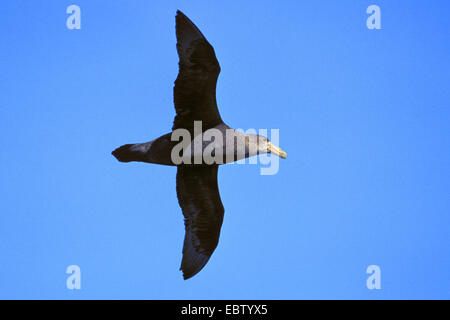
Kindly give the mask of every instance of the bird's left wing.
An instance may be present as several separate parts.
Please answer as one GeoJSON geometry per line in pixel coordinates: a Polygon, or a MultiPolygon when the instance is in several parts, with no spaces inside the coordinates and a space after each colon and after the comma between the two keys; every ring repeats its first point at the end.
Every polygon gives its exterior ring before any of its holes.
{"type": "Polygon", "coordinates": [[[192,135],[193,129],[194,121],[202,121],[203,131],[211,128],[222,122],[217,106],[216,99],[216,85],[218,76],[220,72],[220,67],[213,48],[192,21],[184,15],[181,11],[177,11],[176,23],[177,50],[179,58],[179,73],[175,82],[174,91],[174,101],[176,112],[176,116],[174,120],[173,129],[183,128],[189,130],[192,135]]]}
{"type": "Polygon", "coordinates": [[[224,208],[221,201],[217,181],[218,166],[179,166],[177,169],[177,193],[179,204],[183,212],[185,224],[185,235],[181,268],[184,279],[188,279],[196,274],[205,266],[216,247],[218,243],[220,232],[224,214],[224,208]]]}

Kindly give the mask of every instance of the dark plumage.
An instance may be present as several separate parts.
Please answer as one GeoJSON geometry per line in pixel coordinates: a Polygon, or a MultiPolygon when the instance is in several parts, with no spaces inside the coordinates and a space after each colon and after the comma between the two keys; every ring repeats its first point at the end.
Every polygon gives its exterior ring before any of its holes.
{"type": "Polygon", "coordinates": [[[224,214],[224,210],[219,193],[217,179],[218,166],[179,166],[177,172],[177,195],[179,204],[183,211],[185,226],[185,236],[183,250],[183,256],[181,267],[185,279],[189,278],[199,272],[208,261],[218,243],[221,228],[224,214]]]}
{"type": "MultiPolygon", "coordinates": [[[[111,152],[119,161],[124,162],[136,161],[173,166],[177,165],[176,186],[178,201],[183,213],[185,222],[185,235],[181,268],[184,278],[187,279],[198,273],[206,264],[217,246],[224,215],[224,210],[219,193],[217,181],[218,163],[208,164],[204,162],[195,165],[174,163],[170,153],[178,141],[171,141],[172,133],[168,133],[151,142],[124,145],[111,152]]],[[[199,30],[181,11],[177,11],[176,23],[177,48],[179,59],[179,73],[174,85],[174,102],[176,113],[172,129],[186,129],[194,138],[194,121],[202,121],[202,136],[210,129],[216,129],[225,135],[226,129],[231,129],[233,134],[230,140],[221,141],[224,155],[228,151],[233,156],[232,161],[261,153],[273,152],[285,159],[286,154],[278,148],[272,145],[265,137],[259,136],[252,142],[246,142],[245,149],[241,150],[235,146],[235,138],[242,137],[247,138],[251,136],[239,133],[233,130],[221,120],[216,101],[216,85],[220,67],[213,48],[199,30]],[[226,150],[227,143],[231,148],[226,150]]],[[[201,152],[209,144],[203,143],[201,152]]],[[[211,142],[217,145],[218,141],[211,142]]]]}
{"type": "Polygon", "coordinates": [[[217,106],[216,99],[216,85],[218,76],[220,72],[220,67],[213,48],[194,24],[181,12],[177,10],[176,21],[177,49],[179,57],[179,73],[175,82],[174,93],[174,103],[177,114],[175,118],[172,130],[179,128],[185,128],[192,132],[192,129],[194,120],[202,120],[204,130],[214,127],[222,122],[217,106]]]}

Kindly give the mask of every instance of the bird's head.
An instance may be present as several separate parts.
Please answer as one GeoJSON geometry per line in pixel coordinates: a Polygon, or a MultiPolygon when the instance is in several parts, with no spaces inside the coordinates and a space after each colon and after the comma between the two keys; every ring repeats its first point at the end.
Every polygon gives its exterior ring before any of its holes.
{"type": "Polygon", "coordinates": [[[258,154],[261,154],[272,153],[280,157],[281,158],[286,159],[287,157],[287,153],[277,146],[276,146],[270,142],[267,138],[261,135],[250,135],[249,134],[250,138],[248,141],[250,150],[252,147],[256,149],[258,154]]]}

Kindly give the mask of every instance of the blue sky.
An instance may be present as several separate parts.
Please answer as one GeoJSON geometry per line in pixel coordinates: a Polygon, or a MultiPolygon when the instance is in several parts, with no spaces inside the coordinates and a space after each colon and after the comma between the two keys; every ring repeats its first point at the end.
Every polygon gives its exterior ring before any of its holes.
{"type": "Polygon", "coordinates": [[[389,299],[450,298],[450,196],[450,139],[450,26],[448,1],[242,1],[85,1],[14,1],[2,2],[0,57],[0,167],[2,208],[0,218],[0,298],[79,299],[389,299]],[[214,47],[222,69],[218,82],[217,97],[222,117],[231,127],[280,129],[280,146],[289,153],[275,176],[261,176],[257,165],[225,165],[219,169],[219,187],[226,211],[219,245],[206,267],[192,279],[184,282],[179,268],[184,231],[182,216],[175,194],[175,168],[137,163],[120,164],[109,153],[124,143],[148,141],[170,131],[173,119],[172,88],[178,71],[174,19],[176,8],[182,10],[198,26],[214,47]],[[66,8],[73,3],[81,7],[81,30],[66,29],[66,8]],[[74,264],[81,267],[81,290],[66,289],[66,267],[74,264]],[[381,267],[381,290],[366,289],[366,267],[375,264],[381,267]],[[372,4],[380,5],[382,30],[368,30],[366,8],[372,4]]]}

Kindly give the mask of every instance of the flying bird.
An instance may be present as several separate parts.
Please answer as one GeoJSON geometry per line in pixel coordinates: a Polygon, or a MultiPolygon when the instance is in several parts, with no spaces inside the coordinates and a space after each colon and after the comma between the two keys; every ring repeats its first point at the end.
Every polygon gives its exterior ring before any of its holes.
{"type": "Polygon", "coordinates": [[[216,85],[220,68],[213,48],[193,22],[177,9],[176,24],[177,51],[179,58],[179,71],[174,88],[174,102],[176,114],[171,132],[149,142],[123,145],[111,153],[121,162],[135,161],[173,166],[177,166],[176,187],[178,201],[184,216],[185,234],[181,267],[184,279],[190,278],[198,273],[206,264],[217,246],[224,215],[224,208],[220,197],[217,179],[218,168],[220,164],[232,162],[259,154],[272,153],[286,159],[286,153],[272,143],[264,136],[241,133],[231,128],[222,121],[216,102],[216,85]],[[174,153],[183,133],[190,138],[189,142],[183,144],[182,152],[174,153]],[[205,154],[209,154],[215,161],[207,160],[205,154]]]}

